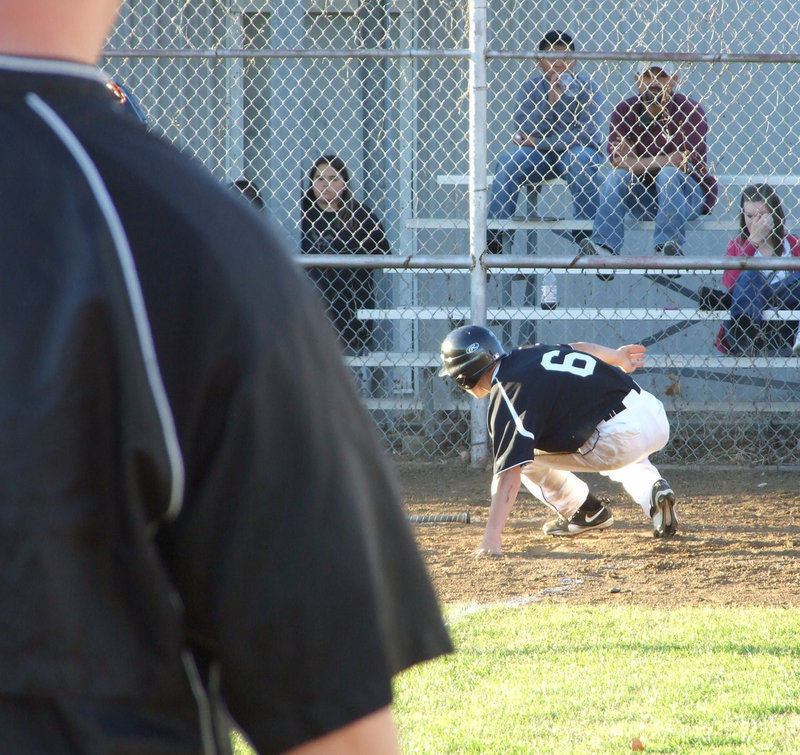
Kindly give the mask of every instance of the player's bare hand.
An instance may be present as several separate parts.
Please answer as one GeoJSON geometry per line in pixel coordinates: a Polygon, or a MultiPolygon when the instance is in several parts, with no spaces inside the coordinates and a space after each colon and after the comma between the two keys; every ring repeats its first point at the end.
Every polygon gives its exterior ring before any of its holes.
{"type": "Polygon", "coordinates": [[[620,356],[619,366],[624,372],[629,373],[633,372],[643,365],[646,349],[643,345],[637,344],[622,345],[617,350],[620,356]]]}

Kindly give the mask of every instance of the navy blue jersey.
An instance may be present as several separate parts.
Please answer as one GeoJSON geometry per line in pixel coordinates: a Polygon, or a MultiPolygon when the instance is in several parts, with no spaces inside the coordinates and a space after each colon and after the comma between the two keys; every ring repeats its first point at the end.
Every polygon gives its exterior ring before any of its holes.
{"type": "Polygon", "coordinates": [[[215,733],[222,753],[231,749],[227,722],[234,721],[259,753],[283,752],[374,712],[391,703],[393,673],[451,649],[436,599],[371,420],[359,399],[310,283],[264,219],[207,171],[122,111],[97,69],[76,63],[0,56],[0,237],[3,241],[3,272],[0,278],[0,477],[0,668],[0,737],[2,752],[156,753],[170,755],[211,752],[215,733]]]}
{"type": "Polygon", "coordinates": [[[531,461],[534,456],[534,449],[550,452],[575,452],[586,442],[598,424],[620,405],[623,398],[633,389],[639,390],[637,384],[622,370],[599,359],[565,345],[538,344],[517,349],[501,360],[493,381],[488,412],[488,425],[493,449],[495,473],[531,461]]]}

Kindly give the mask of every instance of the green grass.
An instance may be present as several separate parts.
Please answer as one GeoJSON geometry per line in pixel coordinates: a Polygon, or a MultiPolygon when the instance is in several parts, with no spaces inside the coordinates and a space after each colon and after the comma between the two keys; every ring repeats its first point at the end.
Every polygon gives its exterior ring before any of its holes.
{"type": "MultiPolygon", "coordinates": [[[[744,608],[683,608],[664,612],[636,607],[572,607],[561,604],[535,604],[522,607],[448,607],[446,614],[457,653],[408,670],[396,678],[394,711],[404,754],[574,754],[629,753],[633,737],[641,739],[648,753],[800,753],[800,612],[782,609],[744,608]]],[[[234,740],[236,754],[246,755],[251,752],[240,738],[234,740]]]]}
{"type": "Polygon", "coordinates": [[[799,753],[800,749],[800,615],[784,609],[718,609],[688,608],[665,611],[631,607],[572,607],[560,604],[537,604],[519,608],[448,609],[447,616],[457,651],[454,655],[408,670],[397,679],[395,713],[404,753],[537,753],[630,753],[632,737],[640,738],[649,753],[799,753]]]}

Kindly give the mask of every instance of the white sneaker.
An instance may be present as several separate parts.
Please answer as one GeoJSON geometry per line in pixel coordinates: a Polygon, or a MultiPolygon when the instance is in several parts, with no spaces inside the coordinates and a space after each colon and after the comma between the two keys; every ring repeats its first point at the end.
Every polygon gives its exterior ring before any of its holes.
{"type": "Polygon", "coordinates": [[[599,510],[591,514],[587,514],[579,509],[568,519],[562,517],[546,522],[542,529],[544,534],[556,536],[573,536],[594,529],[601,530],[611,526],[614,521],[612,513],[606,506],[602,506],[599,510]]]}
{"type": "Polygon", "coordinates": [[[653,534],[654,538],[669,537],[675,534],[678,519],[674,509],[675,503],[674,493],[665,479],[659,479],[652,486],[650,514],[653,526],[653,534]]]}

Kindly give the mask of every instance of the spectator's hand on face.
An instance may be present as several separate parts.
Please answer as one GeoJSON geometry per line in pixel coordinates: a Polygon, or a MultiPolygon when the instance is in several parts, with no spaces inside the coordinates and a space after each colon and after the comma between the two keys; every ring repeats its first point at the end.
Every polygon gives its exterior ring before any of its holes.
{"type": "Polygon", "coordinates": [[[547,95],[548,103],[555,104],[561,97],[571,81],[572,77],[567,71],[561,72],[552,68],[545,76],[550,86],[550,90],[547,95]]]}
{"type": "Polygon", "coordinates": [[[773,220],[771,213],[766,212],[753,221],[750,230],[750,241],[757,246],[764,243],[770,236],[774,228],[773,220]]]}

